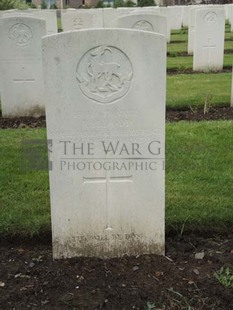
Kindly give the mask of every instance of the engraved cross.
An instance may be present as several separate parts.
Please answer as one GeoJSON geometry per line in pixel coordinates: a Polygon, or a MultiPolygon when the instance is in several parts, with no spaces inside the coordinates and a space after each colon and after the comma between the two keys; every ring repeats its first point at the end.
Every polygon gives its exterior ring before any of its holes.
{"type": "Polygon", "coordinates": [[[13,79],[13,81],[17,83],[18,82],[24,83],[25,82],[35,82],[35,79],[31,78],[16,78],[18,79],[13,79]]]}
{"type": "Polygon", "coordinates": [[[111,204],[110,189],[111,182],[112,183],[124,183],[133,182],[132,179],[132,175],[126,176],[110,176],[108,170],[107,173],[105,177],[85,177],[83,178],[84,182],[83,181],[84,186],[86,184],[101,183],[105,184],[105,197],[106,217],[106,226],[105,230],[108,231],[112,230],[112,228],[109,219],[109,208],[111,204]]]}

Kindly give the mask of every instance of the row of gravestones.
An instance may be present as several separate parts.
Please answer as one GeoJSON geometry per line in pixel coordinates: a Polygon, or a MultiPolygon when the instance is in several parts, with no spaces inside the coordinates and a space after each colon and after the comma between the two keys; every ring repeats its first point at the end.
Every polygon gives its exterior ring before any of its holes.
{"type": "MultiPolygon", "coordinates": [[[[0,18],[0,38],[1,42],[0,55],[0,82],[2,115],[5,117],[30,116],[35,116],[44,115],[44,102],[43,93],[44,83],[42,73],[41,46],[41,38],[46,35],[46,20],[24,15],[12,15],[0,18]]],[[[133,28],[147,30],[156,32],[166,36],[167,32],[166,23],[166,18],[162,16],[150,14],[145,15],[133,15],[119,18],[119,28],[133,28]],[[131,26],[136,24],[136,27],[131,26]]]]}
{"type": "MultiPolygon", "coordinates": [[[[122,16],[134,13],[142,14],[143,12],[159,14],[167,17],[168,30],[178,30],[182,28],[182,26],[189,27],[191,18],[190,15],[190,10],[198,6],[192,5],[188,6],[154,7],[134,8],[121,8],[115,9],[111,8],[97,9],[91,9],[87,10],[83,9],[75,10],[77,9],[72,9],[60,10],[61,14],[63,31],[76,30],[86,28],[112,28],[117,27],[117,19],[122,16]]],[[[46,19],[47,34],[57,33],[57,15],[55,10],[38,10],[33,9],[22,11],[12,10],[0,12],[0,17],[10,14],[25,14],[40,18],[46,19]]],[[[233,4],[222,6],[225,13],[225,17],[227,20],[228,18],[233,28],[233,4]]]]}
{"type": "MultiPolygon", "coordinates": [[[[51,27],[52,23],[48,24],[49,17],[54,16],[53,12],[45,12],[47,19],[37,19],[32,16],[20,15],[11,13],[0,19],[0,37],[1,41],[0,58],[0,83],[2,114],[4,117],[27,116],[36,116],[44,114],[43,82],[41,58],[41,37],[53,31],[51,27]]],[[[218,6],[198,7],[196,6],[190,10],[191,24],[189,31],[189,53],[194,52],[194,70],[202,71],[215,70],[221,70],[223,67],[224,49],[225,17],[223,6],[218,6]]],[[[166,17],[144,11],[140,14],[136,13],[126,15],[120,14],[116,22],[112,19],[116,28],[130,28],[148,31],[153,31],[167,36],[167,22],[166,17]]],[[[83,21],[87,19],[89,24],[81,25],[88,28],[94,25],[97,27],[101,20],[98,16],[100,10],[93,10],[93,15],[90,11],[86,11],[74,16],[82,16],[83,21]]],[[[74,13],[72,9],[71,13],[65,13],[67,20],[73,20],[69,15],[74,13]]]]}
{"type": "MultiPolygon", "coordinates": [[[[27,93],[37,98],[39,112],[42,107],[42,103],[46,102],[47,135],[49,144],[51,216],[52,224],[53,252],[54,258],[86,256],[111,257],[125,255],[136,255],[148,253],[164,254],[165,242],[165,175],[164,171],[166,79],[166,37],[152,32],[127,29],[93,29],[68,32],[42,38],[42,56],[40,38],[46,34],[45,20],[29,17],[11,17],[0,19],[1,59],[1,72],[5,79],[14,86],[18,97],[22,97],[27,104],[27,93]],[[23,91],[22,85],[27,87],[23,91]],[[44,88],[41,86],[44,79],[44,88]]],[[[8,96],[11,96],[12,89],[8,89],[8,96]]],[[[16,99],[12,96],[12,103],[16,99]]]]}
{"type": "Polygon", "coordinates": [[[215,5],[204,8],[196,6],[190,10],[190,23],[188,35],[188,54],[191,55],[193,54],[193,71],[219,71],[223,69],[224,57],[225,29],[225,11],[223,6],[219,6],[215,5]]]}

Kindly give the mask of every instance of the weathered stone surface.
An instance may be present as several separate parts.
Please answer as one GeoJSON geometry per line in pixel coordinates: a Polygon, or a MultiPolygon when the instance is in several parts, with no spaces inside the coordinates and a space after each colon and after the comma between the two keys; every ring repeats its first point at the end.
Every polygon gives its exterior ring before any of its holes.
{"type": "Polygon", "coordinates": [[[97,30],[83,30],[61,34],[43,39],[43,64],[47,98],[46,107],[47,129],[48,139],[52,140],[50,183],[53,241],[53,253],[55,258],[78,256],[92,256],[107,257],[120,256],[125,254],[134,255],[146,253],[164,254],[164,168],[165,108],[166,70],[166,40],[164,36],[150,32],[121,29],[99,29],[97,30]]]}
{"type": "Polygon", "coordinates": [[[4,17],[0,19],[0,39],[1,43],[0,56],[0,75],[2,115],[5,117],[32,116],[44,115],[44,102],[43,95],[44,93],[42,71],[41,46],[41,37],[46,35],[46,28],[44,20],[25,16],[17,17],[11,16],[13,17],[4,17]]]}

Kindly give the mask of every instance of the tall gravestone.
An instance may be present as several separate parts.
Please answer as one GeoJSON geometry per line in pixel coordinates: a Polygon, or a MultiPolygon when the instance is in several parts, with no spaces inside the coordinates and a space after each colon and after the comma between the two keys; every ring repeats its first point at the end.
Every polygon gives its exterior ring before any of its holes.
{"type": "Polygon", "coordinates": [[[153,14],[130,14],[132,15],[127,15],[119,18],[117,26],[120,28],[125,28],[141,30],[146,31],[150,31],[158,33],[164,35],[166,38],[167,34],[167,22],[166,17],[153,14]]]}
{"type": "Polygon", "coordinates": [[[126,254],[133,255],[147,253],[164,254],[164,171],[165,106],[166,72],[166,38],[161,35],[144,31],[121,29],[97,29],[65,33],[43,39],[43,64],[47,99],[46,103],[47,135],[53,148],[50,157],[52,168],[50,172],[50,183],[53,247],[54,258],[81,256],[113,257],[126,254]]]}
{"type": "Polygon", "coordinates": [[[1,44],[0,55],[0,75],[1,95],[2,115],[6,117],[33,116],[38,116],[44,114],[44,101],[43,96],[44,92],[43,83],[41,45],[41,37],[46,35],[46,26],[44,20],[31,17],[22,16],[20,17],[4,17],[0,19],[0,40],[1,44]]]}
{"type": "Polygon", "coordinates": [[[193,70],[200,71],[207,71],[211,70],[215,71],[222,70],[223,66],[224,56],[224,46],[225,24],[225,12],[223,7],[211,7],[209,8],[197,9],[195,13],[195,22],[194,45],[193,70]]]}

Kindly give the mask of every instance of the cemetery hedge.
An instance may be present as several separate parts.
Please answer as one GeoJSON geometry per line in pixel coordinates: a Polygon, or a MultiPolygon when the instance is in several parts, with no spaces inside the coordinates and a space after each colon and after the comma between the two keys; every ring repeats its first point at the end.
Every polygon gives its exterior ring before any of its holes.
{"type": "MultiPolygon", "coordinates": [[[[232,205],[233,195],[232,189],[233,177],[232,155],[233,149],[233,121],[217,121],[213,122],[183,122],[167,124],[166,175],[166,228],[168,234],[179,234],[185,225],[185,232],[208,233],[226,233],[233,223],[232,205]]],[[[1,161],[0,166],[0,235],[9,237],[18,236],[25,238],[36,236],[50,235],[49,183],[47,171],[28,172],[21,169],[22,155],[21,141],[25,139],[46,139],[46,129],[7,129],[1,131],[0,140],[1,145],[0,154],[1,161]]]]}

